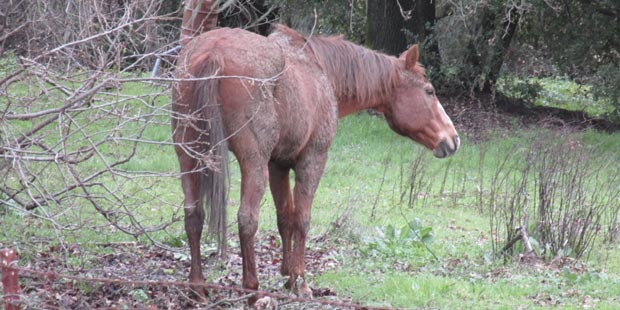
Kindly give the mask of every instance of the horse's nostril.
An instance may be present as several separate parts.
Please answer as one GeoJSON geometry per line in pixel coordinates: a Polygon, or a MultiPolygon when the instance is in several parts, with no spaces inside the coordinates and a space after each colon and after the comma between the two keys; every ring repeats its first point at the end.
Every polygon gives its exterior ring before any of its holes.
{"type": "Polygon", "coordinates": [[[438,158],[444,158],[453,155],[458,149],[460,144],[460,140],[458,136],[458,134],[451,139],[446,139],[442,140],[439,144],[433,151],[434,156],[438,158]]]}
{"type": "Polygon", "coordinates": [[[433,151],[433,155],[438,158],[443,158],[449,156],[453,153],[454,153],[454,148],[449,141],[450,140],[444,139],[439,144],[433,151]]]}

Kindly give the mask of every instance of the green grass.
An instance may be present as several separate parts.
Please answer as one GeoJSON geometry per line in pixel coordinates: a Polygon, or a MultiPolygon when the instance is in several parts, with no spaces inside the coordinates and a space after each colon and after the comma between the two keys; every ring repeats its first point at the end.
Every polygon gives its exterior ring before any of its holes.
{"type": "MultiPolygon", "coordinates": [[[[620,306],[620,251],[616,244],[598,244],[584,263],[585,271],[574,273],[541,265],[523,265],[510,261],[506,264],[492,255],[488,209],[479,206],[479,194],[488,195],[483,190],[503,159],[507,158],[511,165],[519,165],[533,140],[545,136],[579,142],[582,146],[595,149],[597,162],[617,164],[620,155],[620,136],[591,130],[554,136],[548,130],[536,129],[499,132],[488,141],[474,142],[464,137],[461,150],[451,158],[443,160],[434,159],[429,151],[392,132],[382,119],[364,114],[342,118],[314,204],[310,236],[327,234],[332,242],[322,246],[337,248],[336,258],[343,267],[324,271],[313,270],[312,286],[333,288],[340,297],[350,297],[358,303],[419,309],[527,309],[553,306],[568,309],[594,306],[598,309],[612,309],[620,306]],[[390,226],[400,228],[417,219],[422,226],[432,229],[432,240],[423,243],[389,239],[380,233],[390,226]],[[411,205],[407,193],[416,159],[421,165],[416,171],[420,191],[411,205]],[[384,252],[372,250],[381,241],[388,247],[384,252]],[[336,231],[332,225],[337,219],[341,224],[336,231]],[[479,161],[484,152],[485,162],[479,161]]],[[[99,180],[113,190],[118,190],[140,222],[146,225],[157,225],[181,213],[182,194],[178,177],[141,176],[142,172],[174,173],[179,169],[170,140],[170,129],[165,107],[169,100],[164,96],[151,95],[145,101],[154,105],[135,100],[122,101],[126,115],[153,114],[148,123],[138,117],[123,125],[117,137],[134,138],[146,123],[142,138],[150,143],[139,143],[131,161],[118,167],[120,171],[135,176],[129,179],[108,175],[99,180]]],[[[0,218],[0,246],[10,246],[19,250],[25,263],[48,245],[79,243],[85,254],[69,261],[69,265],[88,266],[89,258],[109,250],[92,244],[134,240],[113,228],[84,199],[74,199],[57,206],[44,207],[27,214],[14,207],[0,206],[0,218]],[[57,227],[81,222],[82,227],[68,230],[57,227]]],[[[105,139],[108,129],[117,125],[119,120],[98,118],[100,111],[82,113],[75,121],[89,128],[87,132],[76,134],[74,142],[78,146],[92,139],[105,139]]],[[[131,141],[113,139],[101,148],[101,153],[79,167],[82,174],[99,169],[103,162],[128,153],[131,141]]],[[[276,218],[271,196],[267,191],[261,204],[260,234],[276,231],[276,218]]],[[[180,221],[164,230],[150,235],[156,240],[174,246],[181,246],[186,238],[180,221]]],[[[237,164],[231,159],[230,223],[234,225],[239,196],[240,178],[237,164]]],[[[145,84],[125,84],[120,96],[130,96],[144,92],[145,84]]],[[[4,125],[15,133],[27,131],[33,123],[15,121],[4,125]]],[[[49,174],[49,186],[54,187],[59,171],[41,170],[49,174]]],[[[115,208],[115,201],[110,199],[104,207],[115,208]]],[[[101,100],[112,100],[113,95],[102,95],[101,100]]],[[[145,237],[140,237],[137,241],[149,244],[145,237]]],[[[104,191],[95,191],[105,197],[111,196],[104,191]]],[[[32,168],[43,169],[43,165],[33,164],[32,168]]],[[[229,243],[238,242],[233,234],[229,243]]]]}
{"type": "Polygon", "coordinates": [[[605,275],[595,274],[572,281],[557,273],[551,272],[535,273],[525,269],[514,268],[510,270],[499,269],[508,273],[502,275],[489,277],[489,275],[474,273],[457,276],[436,275],[428,272],[413,274],[396,273],[370,274],[356,274],[348,270],[321,275],[320,279],[333,284],[336,290],[349,292],[355,298],[364,299],[375,305],[421,309],[462,309],[467,308],[482,309],[492,309],[545,308],[553,306],[563,309],[579,309],[596,304],[596,309],[614,309],[620,301],[618,297],[617,278],[611,284],[609,277],[605,275]]]}
{"type": "MultiPolygon", "coordinates": [[[[415,217],[432,228],[435,238],[429,247],[440,259],[436,262],[427,251],[421,250],[405,252],[413,256],[399,257],[377,257],[360,255],[347,261],[344,268],[322,274],[318,279],[319,283],[346,292],[355,298],[380,305],[413,308],[431,308],[450,309],[467,307],[493,309],[535,308],[553,305],[563,308],[579,308],[594,300],[597,307],[613,309],[620,304],[617,294],[617,285],[620,280],[619,267],[608,255],[617,251],[613,248],[591,254],[587,262],[589,273],[575,275],[579,280],[569,280],[561,271],[543,268],[537,271],[511,263],[505,266],[493,259],[490,250],[488,213],[477,211],[477,177],[481,171],[488,178],[507,154],[514,154],[510,161],[518,163],[534,138],[548,134],[542,129],[518,132],[507,138],[500,137],[474,145],[465,139],[462,149],[450,161],[425,158],[424,163],[428,165],[426,175],[432,179],[430,187],[431,197],[412,209],[402,206],[390,191],[399,183],[399,165],[408,165],[412,153],[427,157],[405,146],[408,141],[393,137],[378,119],[360,116],[343,120],[338,137],[332,151],[337,157],[362,147],[364,143],[355,143],[355,137],[346,142],[339,139],[354,134],[358,122],[367,122],[362,128],[379,131],[386,136],[376,141],[389,141],[387,146],[370,147],[366,152],[373,152],[372,159],[351,172],[353,180],[366,180],[365,185],[349,182],[349,187],[370,189],[356,191],[372,194],[355,212],[354,220],[358,235],[372,234],[372,227],[383,227],[388,223],[400,225],[415,217]],[[377,177],[386,170],[384,189],[380,192],[381,216],[375,219],[369,217],[374,195],[379,193],[377,177]],[[448,167],[450,171],[444,195],[437,195],[444,172],[448,167]],[[386,168],[380,164],[381,159],[401,157],[386,168]],[[399,263],[409,264],[408,270],[398,272],[393,269],[399,263]],[[483,149],[486,153],[484,166],[480,167],[478,157],[483,149]],[[456,262],[457,266],[452,269],[445,267],[456,262]],[[456,199],[445,193],[459,194],[456,199]],[[499,277],[493,275],[501,270],[499,277]]],[[[617,162],[619,136],[593,131],[563,135],[566,140],[579,141],[585,147],[592,147],[601,152],[597,154],[603,161],[617,162]]],[[[343,164],[330,162],[339,167],[343,164]]],[[[326,175],[325,181],[333,177],[326,175]]],[[[358,197],[349,196],[352,201],[358,197]]]]}

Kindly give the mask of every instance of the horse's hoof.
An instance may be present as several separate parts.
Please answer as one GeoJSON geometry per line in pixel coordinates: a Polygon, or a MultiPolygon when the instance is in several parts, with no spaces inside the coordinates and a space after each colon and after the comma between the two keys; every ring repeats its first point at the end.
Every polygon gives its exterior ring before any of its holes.
{"type": "Polygon", "coordinates": [[[287,281],[284,285],[285,289],[292,291],[295,289],[295,280],[291,277],[289,277],[287,281]]]}
{"type": "Polygon", "coordinates": [[[313,296],[312,290],[308,286],[306,281],[303,281],[300,286],[298,292],[298,296],[302,298],[304,298],[311,299],[313,296]]]}
{"type": "Polygon", "coordinates": [[[207,303],[209,302],[208,297],[208,293],[207,289],[203,286],[192,286],[190,291],[194,294],[195,300],[196,302],[201,303],[207,303]]]}
{"type": "Polygon", "coordinates": [[[259,310],[268,310],[277,309],[277,301],[267,296],[261,298],[256,301],[254,305],[254,309],[259,310]]]}

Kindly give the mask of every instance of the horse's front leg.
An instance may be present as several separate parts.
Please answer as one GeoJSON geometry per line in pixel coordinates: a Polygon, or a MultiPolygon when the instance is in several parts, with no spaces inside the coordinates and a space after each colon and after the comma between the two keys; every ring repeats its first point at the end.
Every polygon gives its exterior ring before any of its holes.
{"type": "MultiPolygon", "coordinates": [[[[255,162],[248,163],[240,162],[242,178],[241,183],[241,203],[238,212],[238,225],[241,251],[243,270],[243,287],[256,290],[259,284],[256,271],[255,252],[254,246],[255,242],[255,236],[258,227],[259,209],[260,202],[265,190],[268,176],[267,163],[262,164],[255,162]]],[[[249,301],[250,305],[254,304],[259,296],[254,296],[249,301]]]]}
{"type": "Polygon", "coordinates": [[[269,162],[269,183],[277,214],[277,221],[278,229],[282,239],[282,249],[283,257],[280,271],[283,276],[290,276],[290,263],[292,251],[292,239],[294,216],[294,208],[289,178],[290,172],[290,168],[282,166],[274,162],[269,162]]]}
{"type": "Polygon", "coordinates": [[[295,209],[294,213],[293,230],[293,247],[292,258],[290,264],[290,277],[287,286],[294,289],[298,277],[302,278],[301,286],[296,288],[300,296],[307,297],[312,297],[312,292],[308,286],[304,278],[305,268],[305,244],[307,235],[310,225],[312,202],[326,163],[327,157],[327,153],[314,153],[312,154],[307,154],[301,158],[295,166],[295,177],[294,200],[295,209]]]}

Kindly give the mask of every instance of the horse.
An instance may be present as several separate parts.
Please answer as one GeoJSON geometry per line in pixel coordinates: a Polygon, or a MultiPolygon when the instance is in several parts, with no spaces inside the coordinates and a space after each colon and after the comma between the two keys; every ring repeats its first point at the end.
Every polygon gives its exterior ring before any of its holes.
{"type": "MultiPolygon", "coordinates": [[[[207,296],[201,267],[200,240],[206,215],[203,206],[208,205],[209,231],[218,237],[220,255],[226,252],[226,215],[228,164],[227,154],[230,150],[237,159],[241,173],[241,188],[240,205],[237,215],[242,263],[242,286],[255,291],[259,285],[256,268],[254,243],[259,221],[259,204],[269,183],[277,215],[277,226],[282,242],[281,274],[288,277],[285,287],[302,296],[312,296],[305,279],[305,243],[310,223],[312,202],[326,163],[328,151],[336,131],[338,119],[361,110],[372,109],[381,112],[392,130],[421,144],[439,158],[450,156],[459,148],[460,140],[452,122],[441,105],[418,60],[420,51],[415,44],[399,57],[389,56],[346,41],[342,36],[304,36],[283,25],[276,25],[274,30],[267,38],[241,29],[221,28],[204,33],[192,39],[178,55],[172,92],[172,118],[173,140],[180,167],[183,194],[184,222],[189,244],[191,257],[189,281],[193,291],[203,298],[207,296]],[[294,171],[294,189],[290,185],[289,176],[294,171]]],[[[248,301],[252,305],[259,296],[254,296],[248,301]]]]}

